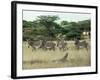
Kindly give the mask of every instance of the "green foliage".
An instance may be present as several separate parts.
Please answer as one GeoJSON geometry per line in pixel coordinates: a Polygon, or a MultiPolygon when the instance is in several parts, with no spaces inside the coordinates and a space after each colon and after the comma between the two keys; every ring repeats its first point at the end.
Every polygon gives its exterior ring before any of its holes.
{"type": "Polygon", "coordinates": [[[38,24],[42,26],[44,26],[44,28],[45,30],[42,29],[43,34],[44,32],[45,37],[48,37],[49,35],[49,38],[55,38],[55,36],[57,32],[56,30],[57,26],[59,26],[55,21],[59,19],[59,17],[55,16],[51,16],[47,15],[49,16],[38,16],[36,21],[37,21],[38,24]],[[46,35],[45,36],[45,34],[46,34],[46,35]]]}
{"type": "Polygon", "coordinates": [[[61,21],[61,26],[64,26],[69,24],[68,21],[61,21]]]}
{"type": "Polygon", "coordinates": [[[76,38],[81,38],[82,32],[85,31],[90,31],[90,20],[86,20],[77,22],[75,22],[61,21],[60,24],[56,22],[58,21],[56,20],[59,20],[59,17],[57,16],[53,16],[47,15],[49,16],[38,16],[33,22],[29,21],[27,21],[23,20],[23,26],[24,30],[26,27],[26,31],[24,31],[23,37],[24,39],[28,38],[39,39],[44,39],[55,40],[63,38],[67,40],[73,39],[76,38]],[[30,29],[29,31],[27,30],[30,29]]]}
{"type": "Polygon", "coordinates": [[[83,21],[79,21],[78,23],[80,27],[80,29],[86,31],[90,31],[91,30],[90,25],[91,25],[91,21],[89,20],[85,20],[83,21]]]}
{"type": "Polygon", "coordinates": [[[29,21],[27,21],[23,20],[23,28],[29,28],[33,26],[33,22],[29,21]]]}

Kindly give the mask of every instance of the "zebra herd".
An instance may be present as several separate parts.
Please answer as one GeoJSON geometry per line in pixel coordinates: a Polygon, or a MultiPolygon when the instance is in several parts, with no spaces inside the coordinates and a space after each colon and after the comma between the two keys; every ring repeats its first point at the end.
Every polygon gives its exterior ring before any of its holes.
{"type": "MultiPolygon", "coordinates": [[[[54,41],[40,40],[35,41],[30,39],[27,39],[28,47],[28,48],[32,47],[32,51],[35,50],[40,49],[47,50],[51,50],[55,51],[58,47],[59,50],[66,51],[68,48],[68,42],[64,40],[59,40],[54,42],[54,41]]],[[[87,43],[85,40],[81,41],[77,39],[74,40],[75,49],[80,50],[78,49],[85,48],[87,51],[89,47],[88,41],[87,43]]]]}
{"type": "Polygon", "coordinates": [[[31,47],[32,47],[33,50],[40,49],[40,48],[44,50],[51,50],[55,51],[56,48],[59,48],[61,50],[66,50],[67,42],[63,41],[65,40],[59,41],[57,43],[53,41],[39,40],[37,41],[27,40],[28,44],[28,48],[31,47]]]}

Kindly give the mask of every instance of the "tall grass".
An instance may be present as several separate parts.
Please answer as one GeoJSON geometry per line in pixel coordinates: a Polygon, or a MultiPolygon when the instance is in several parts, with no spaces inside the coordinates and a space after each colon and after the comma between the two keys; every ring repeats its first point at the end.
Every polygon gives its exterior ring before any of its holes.
{"type": "Polygon", "coordinates": [[[74,43],[73,41],[68,41],[68,50],[64,51],[62,51],[57,48],[55,51],[51,50],[47,50],[47,51],[41,49],[33,50],[33,52],[31,46],[30,48],[26,47],[29,45],[25,42],[23,42],[23,58],[22,60],[23,64],[22,62],[23,66],[22,64],[23,69],[34,69],[39,68],[37,69],[42,68],[53,68],[68,67],[78,67],[82,66],[80,67],[86,66],[90,66],[91,64],[91,58],[90,49],[87,51],[86,49],[82,49],[78,50],[75,48],[74,43]],[[53,62],[53,60],[58,60],[62,58],[67,52],[68,54],[68,56],[65,62],[58,62],[60,61],[56,62],[53,62]]]}

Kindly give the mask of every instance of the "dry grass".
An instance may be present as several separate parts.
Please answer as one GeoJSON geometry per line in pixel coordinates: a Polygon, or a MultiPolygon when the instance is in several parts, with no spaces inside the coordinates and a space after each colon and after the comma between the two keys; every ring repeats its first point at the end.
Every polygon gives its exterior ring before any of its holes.
{"type": "Polygon", "coordinates": [[[34,69],[39,68],[37,69],[42,68],[53,68],[68,67],[78,67],[83,66],[81,67],[85,66],[89,66],[91,65],[90,56],[91,56],[90,53],[90,48],[88,51],[85,49],[76,50],[74,46],[73,41],[69,41],[68,43],[68,47],[69,49],[65,51],[61,51],[58,49],[57,49],[54,51],[50,50],[52,51],[46,50],[48,51],[45,51],[41,49],[35,50],[33,52],[31,47],[29,48],[26,46],[29,45],[25,42],[23,42],[23,61],[22,59],[23,63],[23,69],[34,69]],[[68,53],[68,57],[65,62],[58,62],[60,61],[56,62],[53,62],[53,60],[58,60],[63,57],[66,53],[68,53]]]}

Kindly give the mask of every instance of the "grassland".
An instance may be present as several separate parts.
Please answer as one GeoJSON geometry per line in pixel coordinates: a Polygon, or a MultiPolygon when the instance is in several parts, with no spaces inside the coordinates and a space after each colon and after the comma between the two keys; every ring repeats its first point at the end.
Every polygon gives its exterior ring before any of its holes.
{"type": "Polygon", "coordinates": [[[26,47],[28,46],[27,42],[23,42],[23,53],[22,64],[22,68],[25,69],[33,69],[48,68],[53,68],[68,67],[77,67],[90,66],[91,64],[91,53],[89,48],[88,52],[86,49],[81,49],[79,50],[75,49],[74,42],[72,41],[68,41],[68,50],[64,51],[59,50],[58,47],[54,52],[53,50],[49,51],[50,50],[45,51],[41,49],[33,50],[33,52],[31,46],[30,48],[26,47]],[[58,62],[60,61],[56,62],[52,62],[55,60],[58,60],[62,58],[67,52],[68,54],[68,56],[65,62],[58,62]]]}

